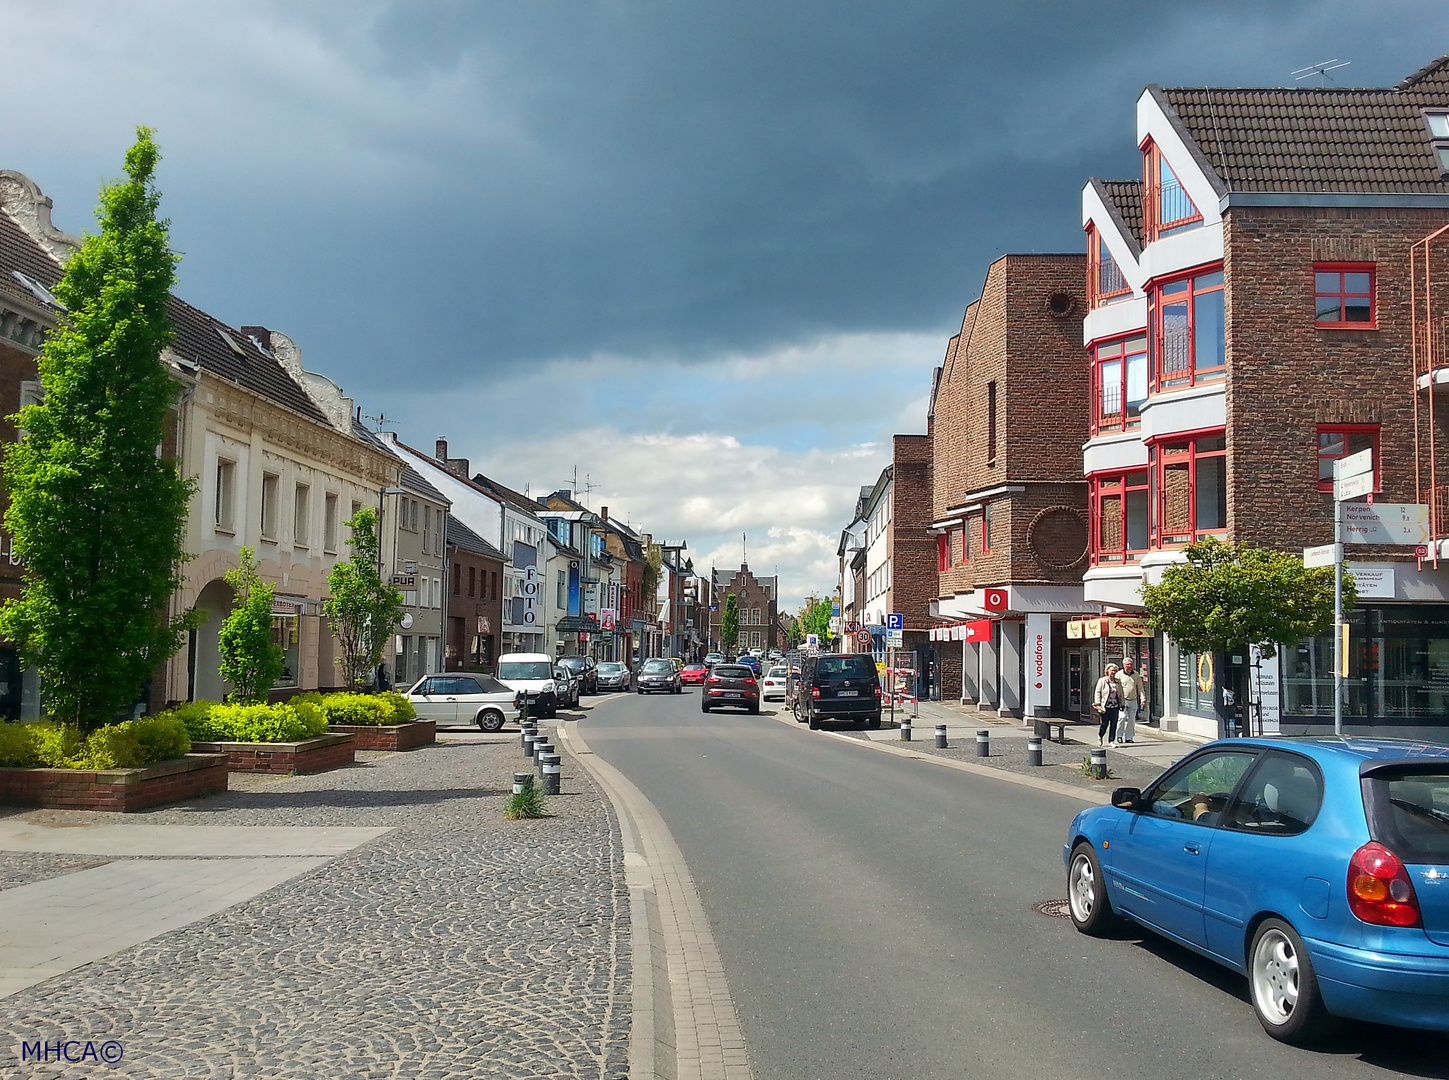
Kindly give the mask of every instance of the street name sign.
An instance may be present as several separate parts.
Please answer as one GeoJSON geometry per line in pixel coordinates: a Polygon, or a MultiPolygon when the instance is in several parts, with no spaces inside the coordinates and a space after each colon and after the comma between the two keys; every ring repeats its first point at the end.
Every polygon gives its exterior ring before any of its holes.
{"type": "Polygon", "coordinates": [[[1314,568],[1331,566],[1339,561],[1340,544],[1327,544],[1303,549],[1303,564],[1305,568],[1314,568]]]}
{"type": "Polygon", "coordinates": [[[1333,473],[1335,480],[1345,479],[1373,471],[1373,453],[1371,448],[1339,459],[1334,462],[1333,473]]]}
{"type": "Polygon", "coordinates": [[[1344,507],[1344,539],[1347,543],[1405,545],[1415,546],[1425,544],[1429,541],[1429,507],[1425,504],[1395,504],[1377,503],[1373,505],[1353,503],[1344,507]]]}
{"type": "Polygon", "coordinates": [[[1371,494],[1374,489],[1374,473],[1370,470],[1366,472],[1335,480],[1334,490],[1335,500],[1340,502],[1371,494]]]}

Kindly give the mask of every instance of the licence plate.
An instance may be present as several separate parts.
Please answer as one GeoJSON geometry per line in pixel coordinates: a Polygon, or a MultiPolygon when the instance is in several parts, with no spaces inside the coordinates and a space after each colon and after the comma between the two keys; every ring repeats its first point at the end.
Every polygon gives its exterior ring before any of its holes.
{"type": "Polygon", "coordinates": [[[725,697],[734,698],[739,698],[743,695],[739,692],[726,692],[722,695],[725,697]]]}
{"type": "Polygon", "coordinates": [[[858,697],[858,691],[854,690],[839,690],[836,695],[838,697],[858,697]]]}

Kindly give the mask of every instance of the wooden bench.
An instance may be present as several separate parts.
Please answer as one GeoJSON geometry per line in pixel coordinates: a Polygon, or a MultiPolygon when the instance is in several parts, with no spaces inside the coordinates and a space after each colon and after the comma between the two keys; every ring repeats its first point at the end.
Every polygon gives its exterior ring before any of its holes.
{"type": "Polygon", "coordinates": [[[1043,718],[1039,717],[1033,719],[1035,735],[1064,745],[1066,729],[1070,727],[1083,727],[1092,728],[1092,724],[1080,721],[1060,718],[1043,718]],[[1053,740],[1052,735],[1053,728],[1057,733],[1057,737],[1053,740]]]}

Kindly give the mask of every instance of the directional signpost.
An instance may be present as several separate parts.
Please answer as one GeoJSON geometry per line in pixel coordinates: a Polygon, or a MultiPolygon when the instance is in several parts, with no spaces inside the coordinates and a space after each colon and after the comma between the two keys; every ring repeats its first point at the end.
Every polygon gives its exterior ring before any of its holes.
{"type": "MultiPolygon", "coordinates": [[[[1335,530],[1333,547],[1335,609],[1334,658],[1334,713],[1335,735],[1342,735],[1342,719],[1345,665],[1347,657],[1346,636],[1342,600],[1343,546],[1345,539],[1345,501],[1372,493],[1374,488],[1373,450],[1369,449],[1334,461],[1335,530]]],[[[1305,566],[1309,553],[1305,552],[1305,566]]]]}

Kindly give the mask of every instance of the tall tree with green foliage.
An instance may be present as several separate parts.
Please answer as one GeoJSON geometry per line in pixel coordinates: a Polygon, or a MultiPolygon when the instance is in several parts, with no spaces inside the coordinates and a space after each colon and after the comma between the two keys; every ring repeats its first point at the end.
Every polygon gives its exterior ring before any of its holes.
{"type": "Polygon", "coordinates": [[[832,598],[826,598],[809,604],[800,617],[802,639],[809,634],[816,634],[823,645],[831,640],[830,621],[833,614],[832,598]]]}
{"type": "MultiPolygon", "coordinates": [[[[1154,629],[1163,631],[1187,651],[1214,654],[1259,644],[1265,657],[1274,656],[1277,647],[1331,631],[1334,611],[1334,567],[1305,568],[1299,555],[1208,539],[1185,547],[1186,563],[1168,566],[1159,585],[1143,586],[1144,607],[1154,629]]],[[[1343,586],[1345,611],[1357,600],[1353,579],[1345,572],[1343,586]]]]}
{"type": "Polygon", "coordinates": [[[16,642],[27,662],[39,669],[51,718],[87,730],[103,725],[138,697],[147,679],[178,649],[194,614],[169,615],[169,600],[181,583],[184,528],[192,485],[181,477],[176,460],[157,455],[177,389],[158,359],[174,334],[166,312],[178,258],[168,247],[168,223],[156,217],[160,197],[153,180],[159,154],[149,129],[141,128],[125,157],[126,178],[103,187],[97,215],[100,228],[69,260],[53,293],[66,310],[60,325],[46,340],[38,363],[45,400],[22,409],[15,419],[27,436],[6,449],[2,470],[11,500],[4,520],[25,570],[25,595],[0,609],[0,633],[16,642]]]}
{"type": "Polygon", "coordinates": [[[384,582],[379,569],[380,551],[377,510],[363,506],[346,524],[350,531],[351,559],[337,562],[328,576],[329,595],[322,606],[343,653],[337,660],[351,689],[358,690],[370,680],[372,673],[382,661],[385,648],[403,614],[403,597],[401,592],[384,582]]]}
{"type": "Polygon", "coordinates": [[[283,671],[285,660],[282,648],[272,639],[272,609],[274,587],[260,580],[252,547],[242,546],[239,567],[224,574],[224,579],[234,590],[233,609],[222,625],[219,637],[220,675],[233,685],[231,700],[242,703],[264,703],[270,690],[283,671]]]}
{"type": "Polygon", "coordinates": [[[731,592],[727,597],[721,620],[721,643],[727,649],[733,650],[737,645],[739,638],[739,616],[737,595],[731,592]]]}

